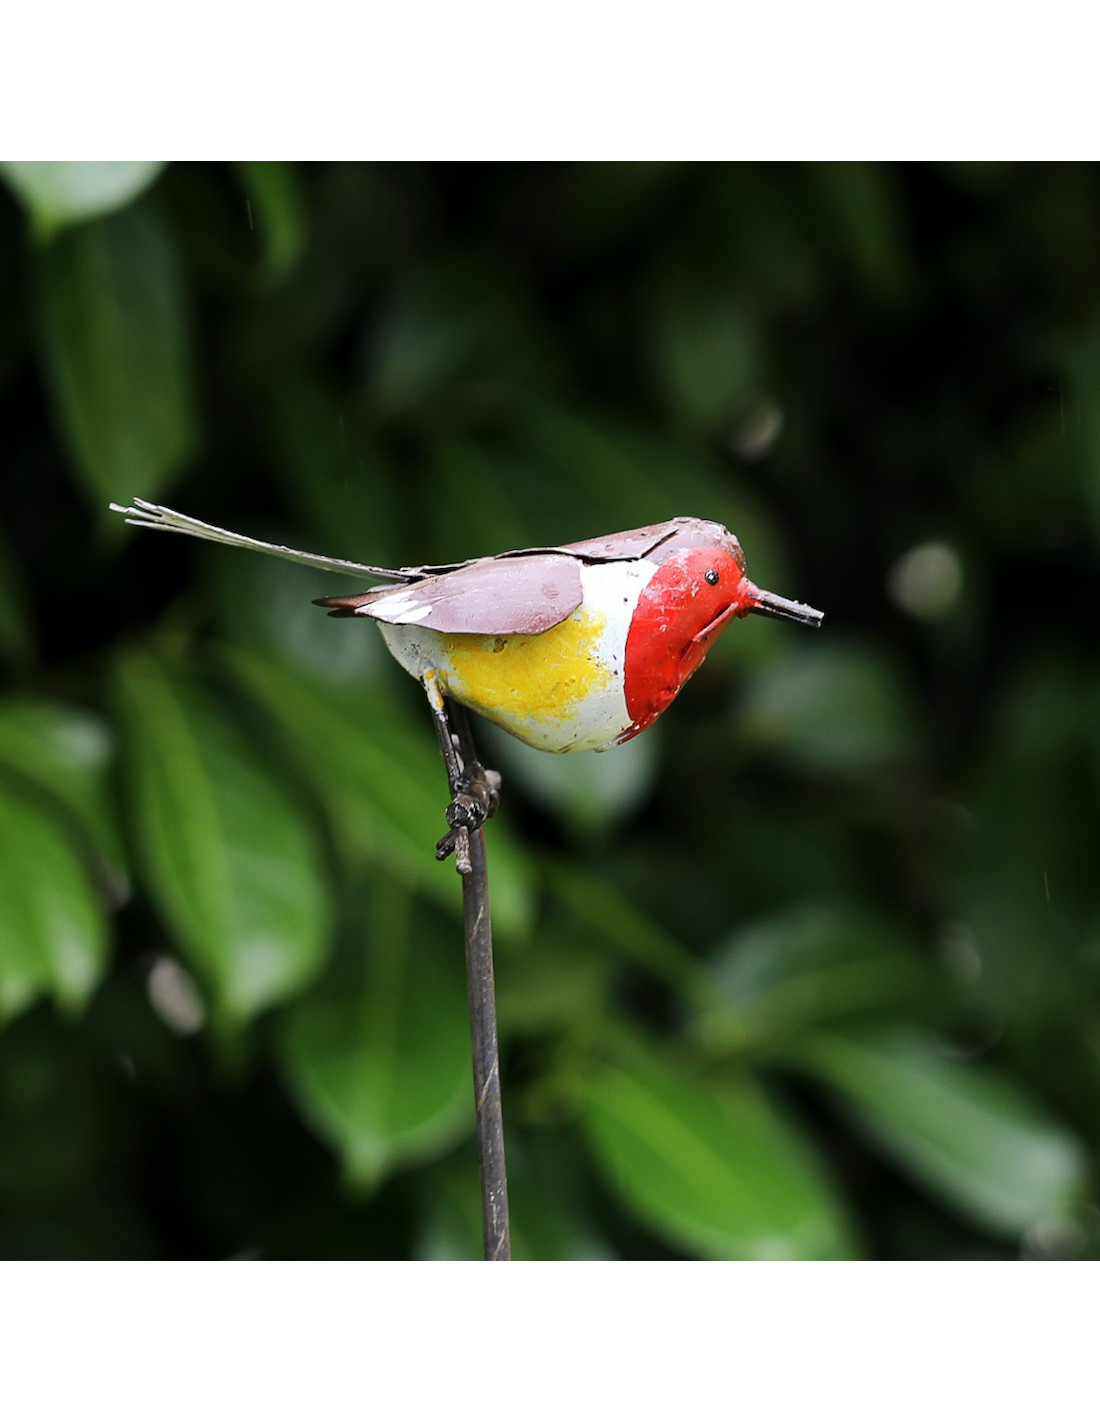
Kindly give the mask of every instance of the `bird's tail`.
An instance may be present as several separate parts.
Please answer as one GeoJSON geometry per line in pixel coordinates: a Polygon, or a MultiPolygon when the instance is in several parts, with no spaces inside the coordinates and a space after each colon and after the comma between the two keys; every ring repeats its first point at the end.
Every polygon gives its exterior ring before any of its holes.
{"type": "Polygon", "coordinates": [[[408,582],[415,577],[409,570],[383,568],[301,551],[255,539],[217,527],[139,498],[134,498],[132,506],[110,505],[111,510],[124,516],[127,522],[139,527],[165,530],[231,546],[250,549],[330,572],[389,581],[408,582]]]}

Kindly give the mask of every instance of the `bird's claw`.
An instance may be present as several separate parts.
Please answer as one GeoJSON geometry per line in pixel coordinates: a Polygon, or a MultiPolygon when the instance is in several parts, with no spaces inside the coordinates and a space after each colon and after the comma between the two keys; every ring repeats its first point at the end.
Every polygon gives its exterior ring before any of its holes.
{"type": "Polygon", "coordinates": [[[499,805],[501,778],[498,772],[485,769],[478,761],[473,761],[463,771],[445,812],[450,829],[436,844],[436,859],[442,861],[454,852],[458,872],[463,875],[470,872],[469,834],[476,832],[495,812],[499,805]]]}

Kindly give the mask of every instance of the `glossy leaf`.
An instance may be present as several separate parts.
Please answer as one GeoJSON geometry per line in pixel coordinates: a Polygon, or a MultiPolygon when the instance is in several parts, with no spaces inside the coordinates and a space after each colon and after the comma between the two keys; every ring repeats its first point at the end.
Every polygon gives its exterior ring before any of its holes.
{"type": "MultiPolygon", "coordinates": [[[[577,1193],[561,1165],[560,1152],[532,1147],[528,1138],[508,1140],[509,1195],[512,1256],[517,1261],[581,1261],[606,1260],[615,1257],[613,1249],[579,1208],[577,1193]]],[[[482,1260],[483,1238],[477,1165],[470,1152],[465,1157],[436,1170],[422,1195],[419,1232],[413,1254],[421,1260],[482,1260]]]]}
{"type": "Polygon", "coordinates": [[[371,326],[368,375],[372,405],[387,419],[415,419],[429,427],[497,407],[508,408],[528,384],[539,385],[549,377],[539,327],[533,322],[529,293],[507,265],[453,249],[444,257],[407,268],[390,289],[371,326]]]}
{"type": "Polygon", "coordinates": [[[860,1129],[905,1171],[986,1229],[1015,1233],[1074,1209],[1085,1188],[1084,1156],[1078,1141],[1018,1085],[989,1065],[969,1065],[950,1058],[930,1039],[910,1030],[837,1034],[822,1032],[804,1040],[800,1054],[803,1064],[836,1093],[860,1129]]]}
{"type": "Polygon", "coordinates": [[[223,705],[191,678],[166,671],[149,657],[132,656],[117,669],[119,699],[126,726],[129,780],[135,832],[148,886],[182,950],[211,993],[220,1016],[238,1022],[293,994],[313,976],[325,952],[331,914],[315,837],[297,802],[284,787],[279,764],[266,760],[223,705]]]}
{"type": "Polygon", "coordinates": [[[606,1066],[585,1084],[584,1129],[594,1155],[615,1194],[648,1226],[686,1252],[717,1259],[807,1259],[847,1257],[854,1249],[845,1219],[823,1173],[807,1147],[762,1090],[747,1076],[717,1083],[701,1080],[655,1053],[634,1050],[606,1066]]]}
{"type": "Polygon", "coordinates": [[[964,795],[969,815],[957,828],[949,867],[959,911],[973,944],[985,993],[1003,1022],[1031,1033],[1034,1023],[1062,1010],[1080,991],[1073,986],[1082,965],[1082,946],[1092,932],[1097,909],[1094,890],[1100,819],[1097,779],[1081,772],[1095,760],[1100,699],[1093,666],[1069,664],[1063,656],[1046,651],[1018,662],[1001,696],[999,717],[975,755],[975,765],[964,795]]]}
{"type": "Polygon", "coordinates": [[[472,1127],[473,1106],[468,1017],[461,955],[451,942],[433,933],[434,919],[416,919],[407,892],[377,878],[357,897],[355,918],[362,934],[363,967],[354,984],[321,987],[290,1011],[281,1052],[289,1082],[308,1120],[338,1150],[350,1181],[371,1187],[396,1166],[437,1156],[472,1127]]]}
{"type": "Polygon", "coordinates": [[[872,655],[866,648],[834,641],[810,647],[799,643],[754,680],[744,700],[740,732],[757,745],[773,747],[793,761],[811,770],[850,773],[872,770],[906,757],[919,745],[918,733],[905,690],[892,671],[889,661],[872,655]]]}
{"type": "Polygon", "coordinates": [[[420,1204],[417,1233],[412,1252],[415,1259],[434,1262],[455,1261],[481,1261],[484,1257],[484,1238],[480,1207],[480,1187],[476,1161],[438,1166],[432,1174],[427,1194],[420,1204]]]}
{"type": "Polygon", "coordinates": [[[903,293],[911,274],[899,224],[890,171],[885,165],[862,162],[827,162],[806,165],[806,170],[838,250],[844,254],[858,280],[883,301],[884,307],[896,302],[903,293]]]}
{"type": "Polygon", "coordinates": [[[11,698],[0,702],[0,763],[52,794],[69,810],[117,882],[117,890],[122,893],[126,880],[126,859],[109,780],[114,754],[113,738],[106,722],[93,712],[60,702],[23,698],[11,698]]]}
{"type": "Polygon", "coordinates": [[[81,1007],[95,987],[105,967],[108,938],[105,912],[67,835],[46,803],[3,778],[0,782],[0,862],[5,867],[0,885],[0,1017],[7,1018],[21,1011],[41,993],[50,992],[64,1008],[81,1007]]]}
{"type": "Polygon", "coordinates": [[[329,683],[365,694],[390,657],[381,638],[369,628],[326,617],[312,600],[344,590],[347,581],[323,571],[259,555],[240,555],[222,548],[208,548],[203,563],[207,583],[212,591],[221,628],[248,653],[260,652],[312,682],[329,683]]]}
{"type": "Polygon", "coordinates": [[[722,288],[712,274],[684,262],[672,265],[655,279],[650,337],[652,361],[662,395],[675,417],[690,427],[715,430],[727,429],[736,417],[745,413],[760,384],[762,372],[758,330],[747,305],[746,292],[722,288]]]}
{"type": "Polygon", "coordinates": [[[283,278],[294,265],[301,252],[306,237],[306,216],[302,191],[294,165],[284,162],[239,161],[236,166],[246,202],[250,224],[258,227],[264,250],[264,273],[273,279],[283,278]]]}
{"type": "Polygon", "coordinates": [[[742,927],[725,942],[711,961],[713,975],[699,1031],[712,1048],[740,1048],[751,1042],[769,1052],[782,1051],[784,1043],[814,1025],[876,1012],[903,1012],[933,998],[931,971],[906,933],[896,925],[835,900],[799,905],[742,927]]]}
{"type": "MultiPolygon", "coordinates": [[[[338,824],[341,839],[366,863],[382,866],[401,881],[452,912],[460,912],[460,889],[452,867],[434,860],[434,845],[445,829],[446,782],[426,702],[419,726],[414,729],[388,702],[380,689],[352,693],[314,686],[261,658],[235,648],[227,657],[230,667],[270,714],[292,759],[312,779],[338,824]]],[[[503,933],[524,934],[529,927],[531,915],[531,870],[501,821],[494,821],[488,829],[494,929],[503,933]]]]}
{"type": "MultiPolygon", "coordinates": [[[[754,579],[776,572],[776,538],[767,514],[747,487],[740,487],[727,476],[720,479],[706,462],[686,452],[681,444],[627,422],[584,409],[555,405],[529,410],[523,423],[523,436],[530,450],[546,462],[545,489],[561,523],[550,542],[564,542],[655,522],[677,514],[709,518],[725,523],[744,544],[754,579]],[[577,531],[577,509],[584,509],[593,526],[577,531]]],[[[538,499],[540,491],[537,487],[529,497],[538,499]]]]}
{"type": "Polygon", "coordinates": [[[556,860],[545,865],[547,879],[559,903],[568,908],[590,934],[625,961],[633,963],[686,995],[693,995],[708,986],[695,958],[645,910],[605,881],[566,860],[556,860]]]}
{"type": "Polygon", "coordinates": [[[405,506],[400,479],[381,450],[376,434],[318,377],[280,371],[263,395],[270,455],[285,493],[304,528],[317,529],[317,537],[301,541],[321,552],[383,566],[427,561],[423,549],[400,548],[394,535],[405,506]]]}
{"type": "MultiPolygon", "coordinates": [[[[547,532],[527,492],[540,484],[528,461],[474,438],[450,435],[434,438],[429,452],[432,499],[416,509],[416,522],[409,538],[431,537],[432,561],[457,560],[545,543],[547,532]],[[476,488],[477,498],[470,498],[476,488]]],[[[400,561],[407,562],[421,561],[423,550],[410,548],[400,561]]],[[[548,504],[553,502],[552,492],[546,490],[548,504]]]]}
{"type": "Polygon", "coordinates": [[[31,215],[36,234],[41,239],[48,238],[65,226],[109,213],[129,203],[153,183],[165,166],[163,162],[70,162],[44,161],[26,162],[6,161],[0,164],[0,174],[17,194],[31,215]]]}
{"type": "Polygon", "coordinates": [[[91,503],[98,507],[135,492],[154,499],[191,454],[195,439],[190,360],[184,296],[178,264],[167,233],[151,214],[130,211],[63,233],[37,255],[37,277],[41,357],[61,430],[91,503]]]}

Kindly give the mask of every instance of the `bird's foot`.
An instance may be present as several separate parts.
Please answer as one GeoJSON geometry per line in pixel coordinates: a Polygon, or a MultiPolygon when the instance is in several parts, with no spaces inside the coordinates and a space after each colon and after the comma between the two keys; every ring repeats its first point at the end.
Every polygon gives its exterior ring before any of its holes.
{"type": "Polygon", "coordinates": [[[501,776],[497,771],[487,769],[473,759],[462,769],[452,790],[452,798],[444,813],[451,829],[438,842],[436,848],[436,860],[444,860],[453,852],[455,856],[456,868],[460,874],[470,873],[469,835],[476,832],[495,813],[500,801],[501,776]]]}

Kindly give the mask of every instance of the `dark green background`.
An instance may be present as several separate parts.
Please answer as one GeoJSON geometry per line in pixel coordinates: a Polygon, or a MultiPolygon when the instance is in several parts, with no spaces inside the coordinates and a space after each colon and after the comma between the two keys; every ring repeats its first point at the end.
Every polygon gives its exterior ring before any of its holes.
{"type": "Polygon", "coordinates": [[[1095,1195],[1100,1132],[1100,676],[1096,661],[1100,506],[1100,173],[1082,165],[231,165],[151,167],[97,214],[75,198],[101,176],[18,164],[0,169],[0,657],[0,1253],[23,1257],[477,1257],[480,1245],[457,876],[432,860],[446,788],[423,698],[368,628],[324,619],[309,599],[355,585],[245,553],[127,529],[105,506],[140,494],[241,531],[371,563],[432,562],[575,539],[687,513],[724,522],[741,537],[756,582],[827,610],[821,633],[753,618],[732,628],[661,723],[621,752],[556,759],[481,731],[485,758],[505,773],[504,807],[489,829],[515,1252],[523,1258],[1093,1257],[1100,1241],[1095,1195]]]}

